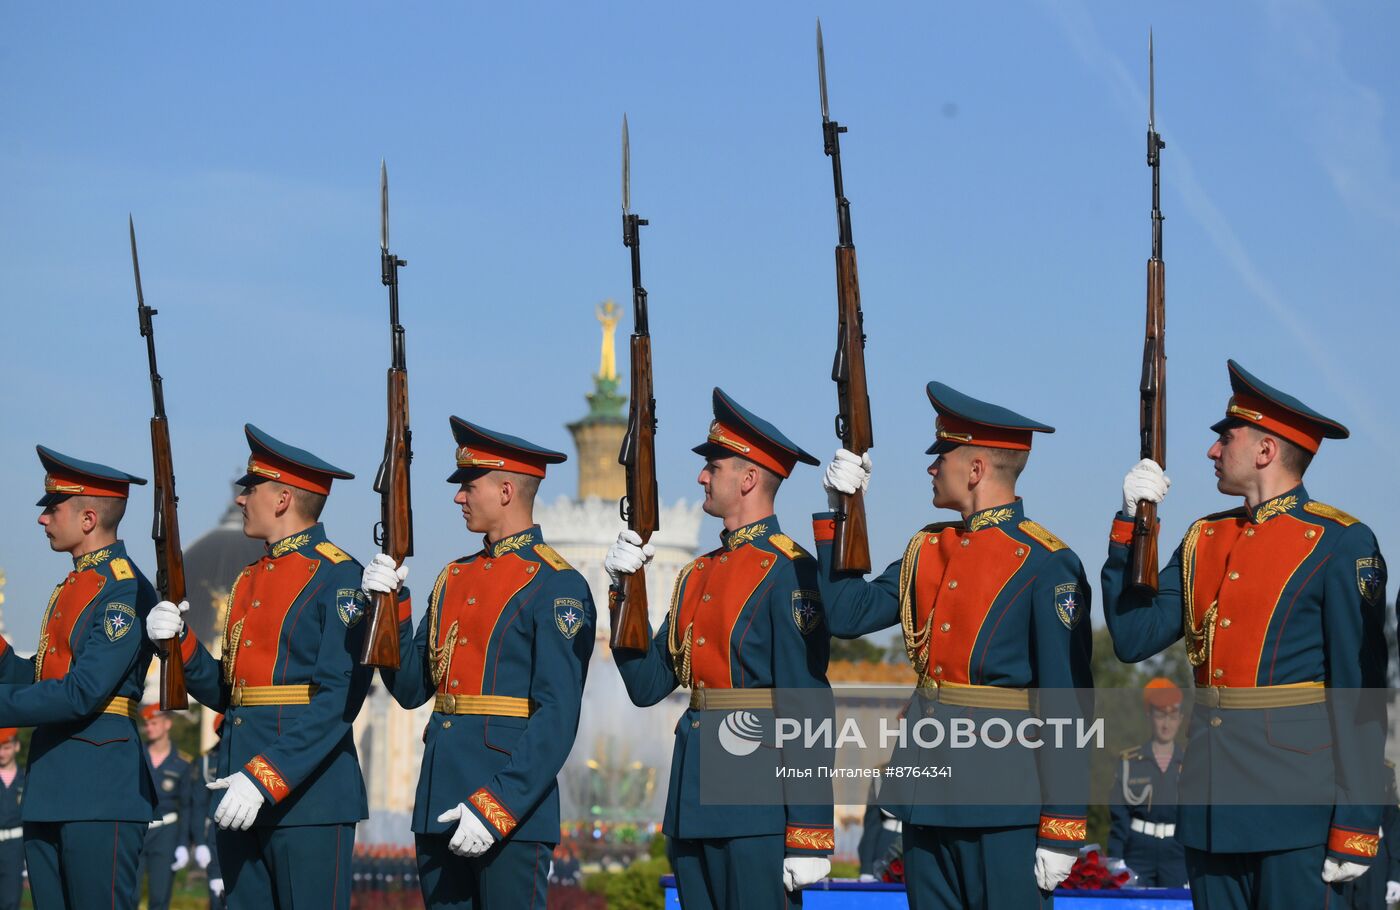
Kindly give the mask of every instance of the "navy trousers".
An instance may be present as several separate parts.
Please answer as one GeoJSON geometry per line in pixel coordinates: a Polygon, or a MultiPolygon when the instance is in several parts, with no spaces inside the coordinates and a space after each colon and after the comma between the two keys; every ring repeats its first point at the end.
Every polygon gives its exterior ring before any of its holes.
{"type": "Polygon", "coordinates": [[[1212,853],[1186,848],[1186,863],[1195,910],[1274,910],[1278,908],[1336,908],[1344,906],[1340,901],[1341,886],[1325,884],[1320,877],[1326,855],[1325,844],[1291,850],[1249,853],[1212,853]]]}
{"type": "Polygon", "coordinates": [[[1123,849],[1123,858],[1128,867],[1138,875],[1138,888],[1154,887],[1180,888],[1186,886],[1187,878],[1183,846],[1173,837],[1159,838],[1138,832],[1130,832],[1123,849]]]}
{"type": "Polygon", "coordinates": [[[419,834],[415,836],[420,885],[425,906],[432,910],[542,910],[546,907],[547,879],[552,853],[552,845],[535,842],[499,841],[482,855],[469,858],[459,857],[448,849],[450,834],[419,834]]]}
{"type": "Polygon", "coordinates": [[[1039,910],[1052,906],[1052,899],[1040,891],[1034,876],[1037,829],[1033,826],[1002,828],[955,828],[922,826],[905,823],[903,830],[906,887],[911,910],[1039,910]]]}
{"type": "Polygon", "coordinates": [[[166,824],[147,831],[138,867],[138,885],[143,876],[147,881],[147,910],[168,910],[171,900],[174,873],[172,867],[176,845],[176,824],[166,824]]]}
{"type": "Polygon", "coordinates": [[[16,838],[0,843],[0,910],[19,910],[23,890],[24,848],[22,839],[16,838]]]}
{"type": "Polygon", "coordinates": [[[747,837],[667,840],[667,850],[682,906],[687,910],[740,910],[802,907],[801,892],[789,893],[783,890],[782,869],[785,852],[783,834],[747,837]]]}
{"type": "Polygon", "coordinates": [[[29,822],[24,825],[24,850],[34,904],[42,910],[87,910],[91,908],[110,908],[114,910],[136,910],[139,898],[137,866],[148,822],[71,822],[29,822]]]}
{"type": "Polygon", "coordinates": [[[216,835],[218,856],[225,886],[225,901],[229,910],[349,910],[355,827],[352,823],[310,826],[256,827],[240,832],[218,830],[216,835]]]}

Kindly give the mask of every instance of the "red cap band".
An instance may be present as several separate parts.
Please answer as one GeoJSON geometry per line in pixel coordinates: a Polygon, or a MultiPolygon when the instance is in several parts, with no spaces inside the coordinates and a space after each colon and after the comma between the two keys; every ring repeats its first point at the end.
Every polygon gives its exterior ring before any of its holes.
{"type": "Polygon", "coordinates": [[[329,494],[333,478],[326,474],[284,460],[267,453],[250,456],[247,466],[247,474],[275,481],[324,496],[329,494]]]}
{"type": "Polygon", "coordinates": [[[70,475],[60,471],[50,471],[45,478],[45,493],[50,494],[77,495],[127,499],[129,488],[129,482],[109,479],[100,479],[85,475],[70,475]]]}
{"type": "Polygon", "coordinates": [[[709,428],[708,442],[733,452],[785,478],[789,477],[797,459],[795,454],[774,446],[765,436],[751,437],[744,428],[733,427],[714,419],[709,428]]]}
{"type": "Polygon", "coordinates": [[[1028,451],[1032,446],[1032,431],[1027,429],[1014,429],[992,426],[967,420],[950,414],[940,414],[936,420],[937,440],[960,444],[1028,451]]]}
{"type": "Polygon", "coordinates": [[[1323,437],[1321,426],[1294,412],[1280,408],[1270,401],[1242,393],[1237,393],[1231,397],[1227,407],[1227,417],[1239,419],[1258,427],[1266,432],[1280,436],[1300,446],[1311,453],[1317,453],[1323,437]]]}

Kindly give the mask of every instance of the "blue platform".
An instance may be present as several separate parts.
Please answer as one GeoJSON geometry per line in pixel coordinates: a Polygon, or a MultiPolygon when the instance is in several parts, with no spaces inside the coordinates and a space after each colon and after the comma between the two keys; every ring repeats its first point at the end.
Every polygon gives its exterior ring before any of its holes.
{"type": "MultiPolygon", "coordinates": [[[[908,906],[904,885],[845,881],[825,881],[804,889],[804,907],[814,910],[905,910],[908,906]]],[[[1190,892],[1186,889],[1123,889],[1114,891],[1056,891],[1054,905],[1062,910],[1189,910],[1191,906],[1190,892]]],[[[681,910],[673,875],[662,876],[666,910],[681,910]]]]}

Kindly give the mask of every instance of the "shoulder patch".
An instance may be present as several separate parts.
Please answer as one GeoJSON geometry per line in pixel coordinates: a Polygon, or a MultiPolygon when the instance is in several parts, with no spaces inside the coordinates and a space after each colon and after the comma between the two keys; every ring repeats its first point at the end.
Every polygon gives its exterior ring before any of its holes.
{"type": "Polygon", "coordinates": [[[1085,611],[1078,584],[1073,582],[1056,585],[1053,596],[1056,614],[1067,629],[1074,629],[1081,619],[1085,611]]]}
{"type": "Polygon", "coordinates": [[[575,637],[584,624],[585,612],[582,602],[574,598],[563,597],[555,599],[553,610],[556,627],[564,638],[571,639],[575,637]]]}
{"type": "Polygon", "coordinates": [[[1343,511],[1332,506],[1316,501],[1309,501],[1303,505],[1304,510],[1312,514],[1335,521],[1345,527],[1358,523],[1358,519],[1343,511]]]}
{"type": "Polygon", "coordinates": [[[114,577],[117,580],[130,580],[134,578],[134,573],[128,560],[121,558],[117,558],[110,561],[110,567],[114,577]]]}
{"type": "Polygon", "coordinates": [[[550,546],[541,542],[533,547],[534,552],[542,561],[557,571],[566,571],[572,569],[571,565],[550,546]]]}
{"type": "Polygon", "coordinates": [[[1057,537],[1035,521],[1027,519],[1019,523],[1018,528],[1043,546],[1051,552],[1067,549],[1067,545],[1057,537]]]}
{"type": "Polygon", "coordinates": [[[107,604],[104,611],[103,622],[104,631],[110,642],[116,642],[125,636],[138,621],[135,610],[129,605],[121,603],[113,602],[107,604]]]}
{"type": "Polygon", "coordinates": [[[314,549],[323,556],[335,564],[343,563],[350,560],[351,557],[335,545],[327,540],[316,545],[314,549]]]}
{"type": "Polygon", "coordinates": [[[1210,514],[1200,519],[1201,522],[1241,518],[1248,519],[1249,515],[1247,509],[1243,506],[1210,514]]]}
{"type": "Polygon", "coordinates": [[[1142,757],[1141,746],[1135,746],[1122,750],[1120,753],[1120,758],[1130,760],[1142,757]]]}
{"type": "Polygon", "coordinates": [[[344,625],[348,628],[354,627],[366,614],[367,601],[363,591],[359,587],[338,589],[336,596],[336,604],[337,612],[344,625]]]}
{"type": "Polygon", "coordinates": [[[768,538],[769,543],[782,554],[793,560],[811,556],[804,549],[784,533],[775,533],[768,538]]]}

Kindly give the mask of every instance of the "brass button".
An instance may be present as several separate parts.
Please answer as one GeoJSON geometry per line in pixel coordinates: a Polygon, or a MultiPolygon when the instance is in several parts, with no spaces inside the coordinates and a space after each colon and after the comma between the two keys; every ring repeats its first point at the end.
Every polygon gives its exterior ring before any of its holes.
{"type": "Polygon", "coordinates": [[[770,560],[765,559],[761,561],[761,567],[766,568],[770,565],[770,560]]]}
{"type": "Polygon", "coordinates": [[[533,574],[537,571],[537,566],[533,565],[527,566],[527,574],[533,574]]]}
{"type": "Polygon", "coordinates": [[[236,717],[234,720],[234,726],[241,726],[243,721],[241,717],[236,717]]]}
{"type": "Polygon", "coordinates": [[[698,729],[700,726],[700,720],[693,720],[691,724],[692,729],[698,729]]]}
{"type": "Polygon", "coordinates": [[[458,645],[464,645],[468,644],[468,637],[463,636],[458,639],[458,645]]]}
{"type": "Polygon", "coordinates": [[[728,559],[727,555],[723,555],[718,559],[722,563],[726,563],[728,559]]]}
{"type": "Polygon", "coordinates": [[[698,570],[702,569],[706,566],[703,560],[700,560],[696,562],[694,569],[698,570]]]}
{"type": "Polygon", "coordinates": [[[455,576],[459,574],[461,568],[454,566],[451,571],[451,574],[455,576]]]}
{"type": "Polygon", "coordinates": [[[459,681],[455,679],[450,682],[450,688],[457,688],[459,685],[459,681]]]}
{"type": "Polygon", "coordinates": [[[1222,628],[1228,628],[1231,624],[1232,620],[1228,618],[1222,619],[1220,624],[1222,628]]]}
{"type": "Polygon", "coordinates": [[[711,596],[708,592],[702,595],[702,602],[707,602],[711,600],[711,596]]]}
{"type": "Polygon", "coordinates": [[[251,607],[256,609],[260,607],[260,600],[255,600],[251,602],[251,607]]]}
{"type": "Polygon", "coordinates": [[[238,684],[241,687],[248,685],[246,679],[239,679],[238,684]]]}
{"type": "Polygon", "coordinates": [[[61,618],[62,613],[58,611],[55,611],[52,617],[56,619],[61,618]]]}
{"type": "Polygon", "coordinates": [[[956,589],[958,586],[958,582],[955,580],[951,580],[948,584],[949,589],[956,589]]]}
{"type": "Polygon", "coordinates": [[[71,575],[69,576],[67,584],[71,585],[75,583],[76,577],[71,575]]]}
{"type": "Polygon", "coordinates": [[[1251,528],[1247,528],[1245,532],[1245,536],[1250,537],[1254,536],[1255,530],[1252,526],[1251,528]]]}
{"type": "Polygon", "coordinates": [[[493,563],[488,561],[484,564],[484,569],[489,570],[493,568],[493,563]]]}
{"type": "Polygon", "coordinates": [[[243,646],[247,647],[251,647],[253,643],[250,639],[245,639],[243,642],[243,646]]]}
{"type": "Polygon", "coordinates": [[[476,605],[477,600],[474,596],[467,598],[467,605],[476,605]]]}
{"type": "Polygon", "coordinates": [[[706,641],[705,637],[701,636],[695,642],[697,646],[701,646],[705,645],[706,641]]]}
{"type": "Polygon", "coordinates": [[[1312,539],[1316,537],[1316,531],[1313,529],[1308,529],[1305,533],[1305,538],[1312,539]]]}
{"type": "Polygon", "coordinates": [[[1211,718],[1210,723],[1211,727],[1218,727],[1222,724],[1222,719],[1217,716],[1211,718]]]}
{"type": "Polygon", "coordinates": [[[706,685],[705,681],[701,680],[697,680],[695,684],[696,688],[705,689],[706,685]]]}
{"type": "Polygon", "coordinates": [[[271,571],[274,570],[275,566],[274,564],[269,562],[266,566],[267,571],[271,571]]]}
{"type": "Polygon", "coordinates": [[[451,720],[445,720],[442,725],[443,729],[450,729],[454,723],[451,720]]]}
{"type": "Polygon", "coordinates": [[[1018,557],[1023,557],[1025,553],[1025,549],[1019,546],[1015,551],[1015,555],[1018,557]]]}
{"type": "Polygon", "coordinates": [[[48,651],[49,654],[53,654],[56,653],[56,646],[51,646],[48,651]]]}
{"type": "Polygon", "coordinates": [[[970,545],[970,538],[963,538],[960,542],[960,546],[966,547],[970,545]]]}
{"type": "Polygon", "coordinates": [[[943,669],[940,664],[939,666],[935,666],[934,671],[934,675],[937,675],[941,676],[943,672],[943,669]]]}
{"type": "Polygon", "coordinates": [[[931,545],[936,545],[939,541],[939,536],[933,535],[928,538],[928,543],[931,545]]]}
{"type": "Polygon", "coordinates": [[[312,562],[307,567],[310,572],[314,574],[317,569],[317,563],[312,562]]]}
{"type": "Polygon", "coordinates": [[[1228,576],[1230,580],[1237,580],[1239,577],[1239,571],[1231,571],[1228,576]]]}
{"type": "Polygon", "coordinates": [[[949,631],[951,627],[950,623],[945,622],[941,626],[941,631],[945,632],[945,633],[949,631]]]}
{"type": "Polygon", "coordinates": [[[1214,528],[1207,528],[1205,532],[1206,536],[1213,536],[1215,532],[1214,528]]]}
{"type": "Polygon", "coordinates": [[[1223,669],[1216,668],[1212,674],[1214,678],[1221,678],[1224,674],[1223,669]]]}
{"type": "Polygon", "coordinates": [[[245,569],[243,573],[243,577],[247,577],[251,574],[251,570],[249,569],[245,569]]]}

